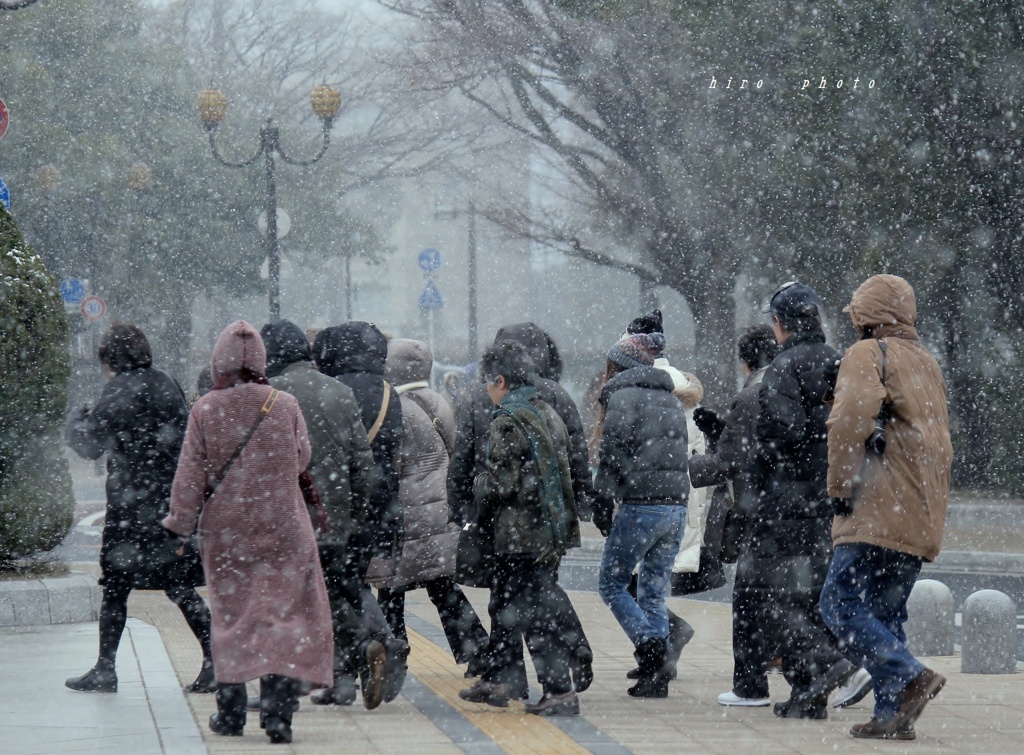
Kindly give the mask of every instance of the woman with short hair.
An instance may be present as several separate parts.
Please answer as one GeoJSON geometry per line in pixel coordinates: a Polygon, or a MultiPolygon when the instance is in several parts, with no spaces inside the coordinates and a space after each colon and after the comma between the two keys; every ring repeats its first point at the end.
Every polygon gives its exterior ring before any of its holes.
{"type": "Polygon", "coordinates": [[[170,493],[188,416],[184,393],[171,376],[152,366],[152,350],[144,333],[134,325],[115,321],[101,339],[98,354],[100,365],[108,381],[95,407],[82,406],[72,412],[66,432],[66,443],[82,457],[95,460],[107,453],[106,510],[100,555],[102,596],[99,620],[99,656],[95,667],[82,676],[66,680],[65,685],[74,691],[117,692],[116,654],[126,621],[128,597],[132,589],[161,589],[178,606],[203,649],[203,665],[198,678],[186,689],[193,692],[213,692],[215,683],[210,646],[210,613],[195,587],[204,583],[201,565],[196,561],[174,557],[173,542],[159,522],[168,512],[170,493]]]}

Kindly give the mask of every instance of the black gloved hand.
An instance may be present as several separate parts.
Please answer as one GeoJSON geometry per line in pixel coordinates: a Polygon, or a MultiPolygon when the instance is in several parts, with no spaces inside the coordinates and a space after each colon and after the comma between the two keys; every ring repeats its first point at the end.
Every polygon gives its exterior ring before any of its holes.
{"type": "Polygon", "coordinates": [[[716,444],[725,426],[725,421],[714,411],[705,407],[696,407],[693,412],[693,419],[699,430],[706,435],[712,446],[716,444]]]}
{"type": "Polygon", "coordinates": [[[595,508],[593,514],[593,522],[603,536],[607,538],[611,531],[613,519],[613,513],[611,509],[595,508]]]}
{"type": "Polygon", "coordinates": [[[853,513],[854,507],[852,498],[841,498],[831,497],[830,502],[831,508],[834,515],[842,517],[847,516],[853,513]]]}

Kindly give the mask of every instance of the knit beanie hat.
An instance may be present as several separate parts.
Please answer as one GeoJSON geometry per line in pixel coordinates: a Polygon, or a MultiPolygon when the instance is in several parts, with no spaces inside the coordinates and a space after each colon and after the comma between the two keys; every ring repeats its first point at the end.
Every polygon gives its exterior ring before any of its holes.
{"type": "Polygon", "coordinates": [[[654,357],[660,356],[665,350],[667,343],[664,333],[662,312],[655,308],[651,313],[638,317],[631,321],[627,327],[626,335],[635,334],[646,334],[651,336],[655,344],[654,357]]]}
{"type": "Polygon", "coordinates": [[[627,369],[644,366],[652,366],[658,349],[655,340],[648,334],[638,333],[624,336],[614,345],[608,353],[608,360],[619,366],[627,369]]]}

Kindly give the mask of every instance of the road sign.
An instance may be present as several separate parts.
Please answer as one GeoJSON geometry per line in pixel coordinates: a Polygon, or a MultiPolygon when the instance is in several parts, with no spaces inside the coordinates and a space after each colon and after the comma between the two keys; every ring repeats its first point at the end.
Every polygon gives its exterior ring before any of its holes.
{"type": "MultiPolygon", "coordinates": [[[[289,214],[283,209],[277,207],[276,211],[277,225],[277,239],[283,239],[290,232],[291,222],[289,214]]],[[[268,234],[268,225],[266,212],[264,209],[260,214],[257,220],[257,225],[261,234],[265,236],[268,234]]]]}
{"type": "Polygon", "coordinates": [[[76,278],[68,278],[61,281],[59,289],[64,302],[68,304],[78,304],[82,302],[85,294],[85,290],[83,282],[76,278]]]}
{"type": "Polygon", "coordinates": [[[426,248],[421,251],[418,256],[418,264],[421,270],[428,273],[435,272],[440,267],[441,261],[440,252],[433,248],[426,248]]]}
{"type": "Polygon", "coordinates": [[[9,111],[5,103],[0,98],[0,137],[4,136],[9,124],[9,111]]]}
{"type": "Polygon", "coordinates": [[[0,203],[9,211],[11,207],[11,199],[9,189],[1,177],[0,180],[0,203]]]}
{"type": "Polygon", "coordinates": [[[426,285],[419,298],[419,305],[421,309],[431,310],[432,309],[439,309],[443,307],[443,300],[441,294],[432,280],[428,280],[426,285]]]}
{"type": "Polygon", "coordinates": [[[91,295],[84,298],[81,303],[80,311],[86,322],[95,322],[101,319],[105,316],[107,309],[105,302],[99,295],[91,295]]]}

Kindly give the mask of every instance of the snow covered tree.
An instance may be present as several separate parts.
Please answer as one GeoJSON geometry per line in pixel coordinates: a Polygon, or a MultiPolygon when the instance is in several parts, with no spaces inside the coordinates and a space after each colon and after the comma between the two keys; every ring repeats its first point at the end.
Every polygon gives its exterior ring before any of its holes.
{"type": "Polygon", "coordinates": [[[63,425],[66,411],[69,352],[67,322],[55,280],[35,253],[26,244],[11,215],[0,206],[0,561],[26,556],[55,547],[70,530],[74,505],[67,461],[63,453],[63,425]]]}

